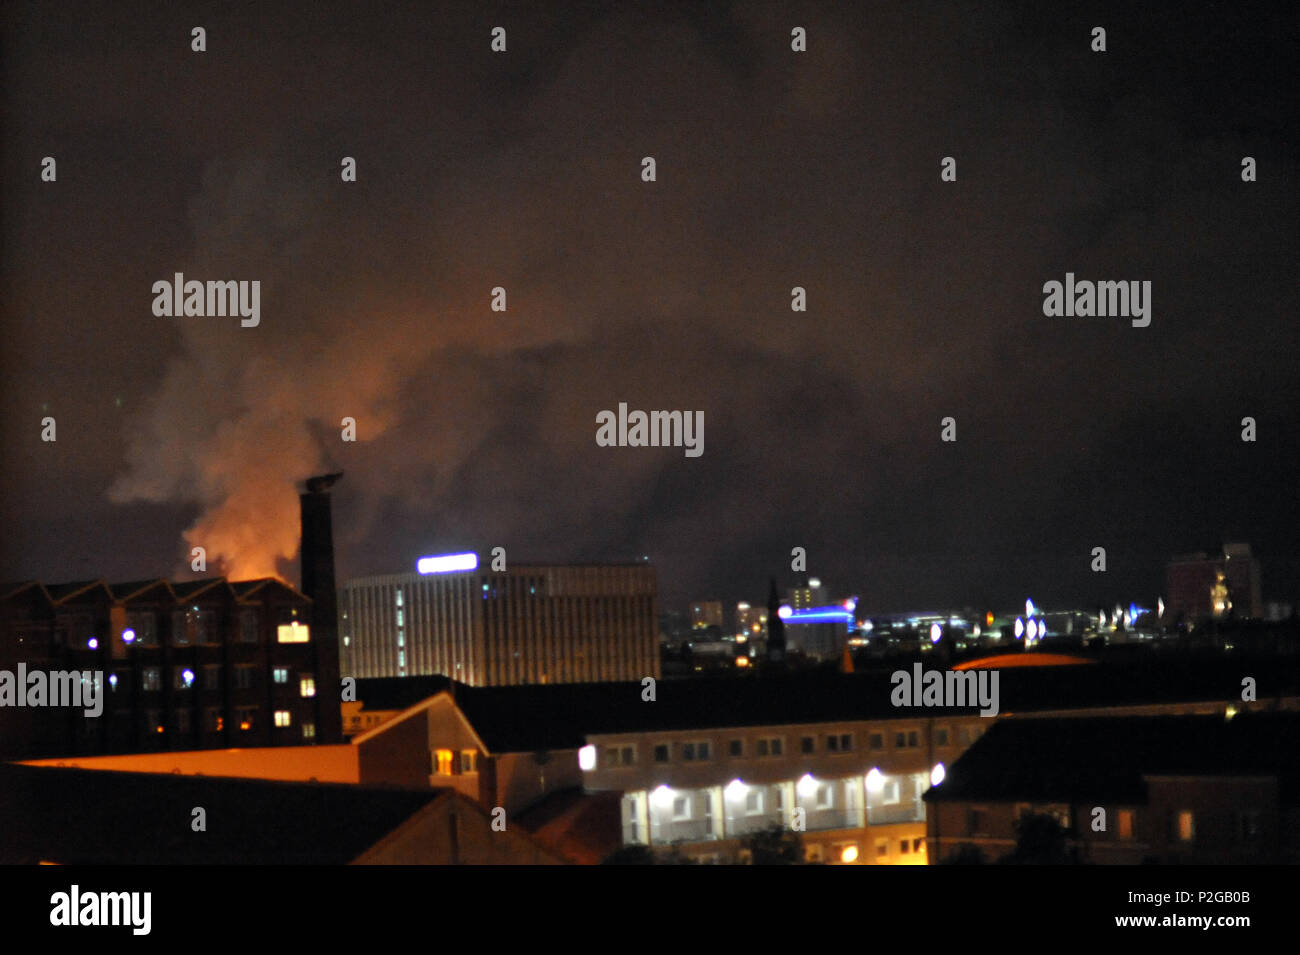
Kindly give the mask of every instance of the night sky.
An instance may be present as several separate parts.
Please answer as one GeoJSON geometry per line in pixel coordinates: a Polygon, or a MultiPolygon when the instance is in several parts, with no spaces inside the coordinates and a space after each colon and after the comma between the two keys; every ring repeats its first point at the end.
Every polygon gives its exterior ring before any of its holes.
{"type": "Polygon", "coordinates": [[[505,546],[512,561],[653,559],[666,607],[705,597],[763,600],[769,574],[790,585],[790,548],[806,547],[810,572],[879,611],[968,604],[1064,606],[1155,599],[1170,555],[1243,539],[1262,557],[1265,599],[1300,600],[1298,229],[1295,100],[1300,38],[1295,4],[930,4],[329,3],[151,4],[8,3],[4,9],[2,444],[0,579],[189,577],[187,538],[208,548],[212,571],[297,575],[297,479],[341,468],[333,503],[340,578],[412,570],[419,554],[505,546]],[[704,450],[597,447],[596,415],[621,403],[638,410],[704,410],[704,450]],[[151,286],[180,272],[197,280],[260,280],[261,325],[229,317],[155,317],[151,286]],[[1045,317],[1042,285],[1077,278],[1152,282],[1151,326],[1115,317],[1045,317]],[[1108,573],[1090,572],[1092,547],[1107,547],[1108,573]],[[791,312],[791,287],[807,288],[808,311],[791,312]],[[792,27],[807,28],[807,53],[790,51],[792,27]],[[1107,28],[1107,53],[1090,51],[1092,27],[1107,28]],[[342,417],[357,419],[358,442],[340,441],[342,417]],[[957,419],[957,442],[940,442],[942,417],[957,419]],[[1257,159],[1258,182],[1242,182],[1241,157],[1257,159]],[[957,182],[940,181],[942,157],[957,159],[957,182]],[[207,52],[190,51],[193,26],[207,29],[207,52]],[[41,182],[42,157],[57,159],[57,182],[41,182]],[[356,157],[357,182],[340,180],[342,157],[356,157]],[[1241,441],[1242,417],[1257,419],[1258,441],[1241,441]],[[496,25],[507,29],[507,53],[489,50],[496,25]],[[494,286],[507,289],[507,312],[489,309],[494,286]],[[44,416],[57,419],[57,442],[40,440],[44,416]],[[643,156],[656,158],[657,182],[641,181],[643,156]]]}

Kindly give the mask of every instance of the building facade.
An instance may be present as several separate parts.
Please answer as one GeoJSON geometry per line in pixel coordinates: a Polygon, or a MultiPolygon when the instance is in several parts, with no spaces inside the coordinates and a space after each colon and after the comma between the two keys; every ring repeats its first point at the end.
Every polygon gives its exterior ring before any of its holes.
{"type": "Polygon", "coordinates": [[[1232,616],[1240,618],[1259,618],[1263,616],[1259,560],[1253,557],[1249,543],[1225,544],[1222,556],[1210,556],[1203,552],[1178,557],[1169,562],[1166,569],[1167,602],[1164,620],[1176,623],[1180,618],[1189,622],[1204,618],[1232,616]],[[1216,586],[1222,589],[1216,599],[1216,586]]]}
{"type": "Polygon", "coordinates": [[[50,586],[31,581],[0,595],[0,669],[14,674],[21,663],[26,672],[80,671],[84,679],[103,679],[94,690],[104,702],[101,715],[88,717],[81,707],[0,707],[0,743],[5,755],[31,757],[341,742],[338,678],[334,654],[324,651],[312,628],[312,600],[275,578],[235,582],[212,579],[175,583],[160,579],[113,585],[102,580],[50,586]]]}
{"type": "Polygon", "coordinates": [[[340,589],[340,627],[343,675],[364,678],[442,674],[471,686],[483,686],[633,680],[659,676],[657,584],[654,568],[644,564],[551,566],[514,564],[504,572],[471,571],[377,576],[351,580],[340,589]]]}

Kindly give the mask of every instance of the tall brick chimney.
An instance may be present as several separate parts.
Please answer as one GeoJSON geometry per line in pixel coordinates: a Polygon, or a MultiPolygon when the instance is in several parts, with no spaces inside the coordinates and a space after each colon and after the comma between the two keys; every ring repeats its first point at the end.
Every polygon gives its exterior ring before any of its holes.
{"type": "Polygon", "coordinates": [[[313,601],[311,627],[318,668],[318,741],[325,744],[341,742],[342,728],[339,661],[338,610],[333,544],[330,488],[343,476],[341,472],[307,478],[305,491],[301,495],[301,591],[313,601]]]}

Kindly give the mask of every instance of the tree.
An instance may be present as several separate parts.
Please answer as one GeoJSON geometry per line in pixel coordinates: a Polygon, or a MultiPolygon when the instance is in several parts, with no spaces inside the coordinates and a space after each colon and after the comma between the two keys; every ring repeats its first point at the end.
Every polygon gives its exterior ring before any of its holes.
{"type": "Polygon", "coordinates": [[[986,863],[983,851],[977,846],[970,844],[962,844],[945,858],[941,860],[940,864],[949,865],[981,865],[986,863]]]}
{"type": "Polygon", "coordinates": [[[741,840],[742,848],[748,850],[754,865],[798,865],[804,862],[802,842],[799,834],[779,824],[775,824],[765,829],[759,830],[748,835],[741,840]]]}
{"type": "Polygon", "coordinates": [[[1077,852],[1067,847],[1068,833],[1055,816],[1044,813],[1024,813],[1016,823],[1017,843],[1015,850],[999,861],[1004,864],[1057,865],[1078,863],[1077,852]]]}

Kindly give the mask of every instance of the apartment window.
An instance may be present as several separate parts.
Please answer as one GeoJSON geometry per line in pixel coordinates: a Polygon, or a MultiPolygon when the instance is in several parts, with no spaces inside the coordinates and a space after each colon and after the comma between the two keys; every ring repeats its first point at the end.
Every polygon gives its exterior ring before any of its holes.
{"type": "Polygon", "coordinates": [[[691,818],[690,807],[690,800],[686,797],[674,797],[672,812],[674,821],[686,821],[691,818]]]}
{"type": "Polygon", "coordinates": [[[746,792],[745,803],[745,811],[747,815],[757,815],[763,813],[763,790],[759,789],[751,789],[746,792]]]}
{"type": "Polygon", "coordinates": [[[462,750],[460,754],[460,771],[463,775],[477,772],[477,767],[476,763],[477,751],[473,750],[462,750]]]}
{"type": "Polygon", "coordinates": [[[273,681],[277,684],[284,684],[288,682],[288,668],[273,668],[273,681]]]}
{"type": "Polygon", "coordinates": [[[236,689],[247,690],[253,688],[255,668],[253,665],[237,665],[234,669],[234,685],[236,689]]]}
{"type": "Polygon", "coordinates": [[[805,846],[805,862],[812,863],[820,863],[824,861],[824,857],[823,846],[819,844],[809,844],[805,846]]]}
{"type": "Polygon", "coordinates": [[[940,728],[935,731],[935,745],[941,747],[947,747],[949,744],[949,730],[946,728],[940,728]]]}
{"type": "Polygon", "coordinates": [[[895,735],[895,740],[894,742],[895,748],[904,748],[906,745],[906,734],[903,732],[897,732],[895,735]]]}
{"type": "Polygon", "coordinates": [[[1240,826],[1241,842],[1255,842],[1259,840],[1261,829],[1261,812],[1251,810],[1240,813],[1240,826]]]}
{"type": "Polygon", "coordinates": [[[815,741],[813,737],[806,736],[801,738],[800,747],[802,754],[810,754],[815,752],[815,741]]]}
{"type": "Polygon", "coordinates": [[[834,804],[833,800],[834,790],[832,785],[823,785],[818,788],[816,796],[816,808],[820,810],[832,809],[834,804]]]}
{"type": "Polygon", "coordinates": [[[667,763],[670,759],[670,748],[668,744],[657,744],[654,749],[654,761],[657,763],[667,763]]]}
{"type": "Polygon", "coordinates": [[[1178,811],[1177,818],[1177,838],[1183,842],[1193,842],[1195,837],[1194,813],[1188,810],[1178,811]]]}
{"type": "Polygon", "coordinates": [[[306,698],[316,696],[316,689],[313,674],[301,674],[299,684],[300,696],[306,698]]]}
{"type": "Polygon", "coordinates": [[[133,631],[134,635],[133,645],[144,646],[157,646],[158,642],[157,631],[157,615],[151,611],[135,611],[126,613],[126,629],[133,631]]]}
{"type": "Polygon", "coordinates": [[[777,737],[771,738],[762,738],[757,741],[756,748],[756,753],[758,757],[775,756],[779,756],[782,754],[783,742],[781,738],[777,737]]]}
{"type": "Polygon", "coordinates": [[[898,779],[894,778],[886,778],[881,791],[881,802],[885,805],[894,805],[900,803],[901,799],[901,787],[898,779]]]}
{"type": "Polygon", "coordinates": [[[919,731],[911,731],[908,733],[907,746],[910,748],[915,748],[919,747],[919,731]]]}
{"type": "Polygon", "coordinates": [[[244,643],[258,643],[258,624],[256,612],[251,610],[240,611],[239,624],[240,641],[244,643]]]}
{"type": "Polygon", "coordinates": [[[179,733],[188,733],[191,727],[190,712],[188,709],[181,709],[173,712],[174,724],[175,730],[179,733]]]}
{"type": "Polygon", "coordinates": [[[157,691],[161,689],[161,668],[157,667],[147,667],[142,670],[141,677],[141,689],[144,691],[157,691]]]}
{"type": "Polygon", "coordinates": [[[195,675],[193,669],[188,667],[173,667],[173,678],[172,685],[174,690],[180,691],[190,689],[193,685],[195,679],[195,675]]]}
{"type": "Polygon", "coordinates": [[[826,749],[830,752],[847,752],[851,751],[852,745],[852,739],[851,734],[828,735],[826,739],[826,749]]]}
{"type": "Polygon", "coordinates": [[[207,732],[221,732],[224,728],[224,717],[221,709],[213,707],[205,709],[204,718],[204,727],[207,732]]]}
{"type": "Polygon", "coordinates": [[[221,665],[203,665],[203,689],[210,691],[215,691],[220,689],[221,685],[221,665]]]}
{"type": "Polygon", "coordinates": [[[435,771],[437,775],[448,776],[453,775],[453,763],[454,753],[449,749],[438,749],[434,751],[435,763],[435,771]]]}
{"type": "Polygon", "coordinates": [[[728,744],[728,756],[738,758],[743,756],[743,739],[731,739],[728,744]]]}
{"type": "Polygon", "coordinates": [[[1133,833],[1134,823],[1134,812],[1131,810],[1119,810],[1118,815],[1118,838],[1121,840],[1132,840],[1134,837],[1133,833]]]}
{"type": "Polygon", "coordinates": [[[306,643],[310,641],[309,627],[294,618],[287,623],[282,623],[277,626],[277,643],[306,643]]]}
{"type": "Polygon", "coordinates": [[[909,854],[911,849],[911,845],[908,839],[902,839],[899,844],[899,850],[900,854],[909,854]]]}
{"type": "Polygon", "coordinates": [[[968,745],[971,741],[971,735],[969,727],[960,727],[958,730],[958,743],[961,745],[968,745]]]}
{"type": "Polygon", "coordinates": [[[707,742],[689,742],[682,745],[682,757],[684,761],[707,761],[710,757],[710,744],[707,742]]]}
{"type": "Polygon", "coordinates": [[[144,716],[145,728],[147,732],[155,734],[161,734],[164,729],[161,720],[161,711],[154,708],[144,710],[144,716]]]}
{"type": "Polygon", "coordinates": [[[871,749],[878,750],[884,748],[884,741],[883,734],[879,733],[871,733],[869,737],[869,744],[871,749]]]}
{"type": "Polygon", "coordinates": [[[878,839],[876,842],[876,853],[878,858],[883,858],[888,856],[888,842],[884,839],[878,839]]]}
{"type": "Polygon", "coordinates": [[[274,723],[276,727],[288,727],[291,723],[291,715],[289,710],[276,710],[274,714],[274,723]]]}
{"type": "Polygon", "coordinates": [[[826,750],[830,752],[838,752],[838,737],[835,735],[828,735],[826,738],[826,750]]]}
{"type": "Polygon", "coordinates": [[[918,837],[913,839],[912,846],[913,853],[918,853],[925,850],[925,842],[924,838],[918,837]]]}
{"type": "Polygon", "coordinates": [[[314,723],[304,723],[302,726],[302,734],[304,739],[314,739],[316,734],[316,728],[314,723]]]}
{"type": "Polygon", "coordinates": [[[968,815],[968,835],[980,835],[984,834],[985,820],[985,811],[977,809],[970,809],[968,815]]]}
{"type": "Polygon", "coordinates": [[[250,731],[254,728],[257,709],[256,707],[242,707],[236,709],[236,722],[240,731],[250,731]]]}

